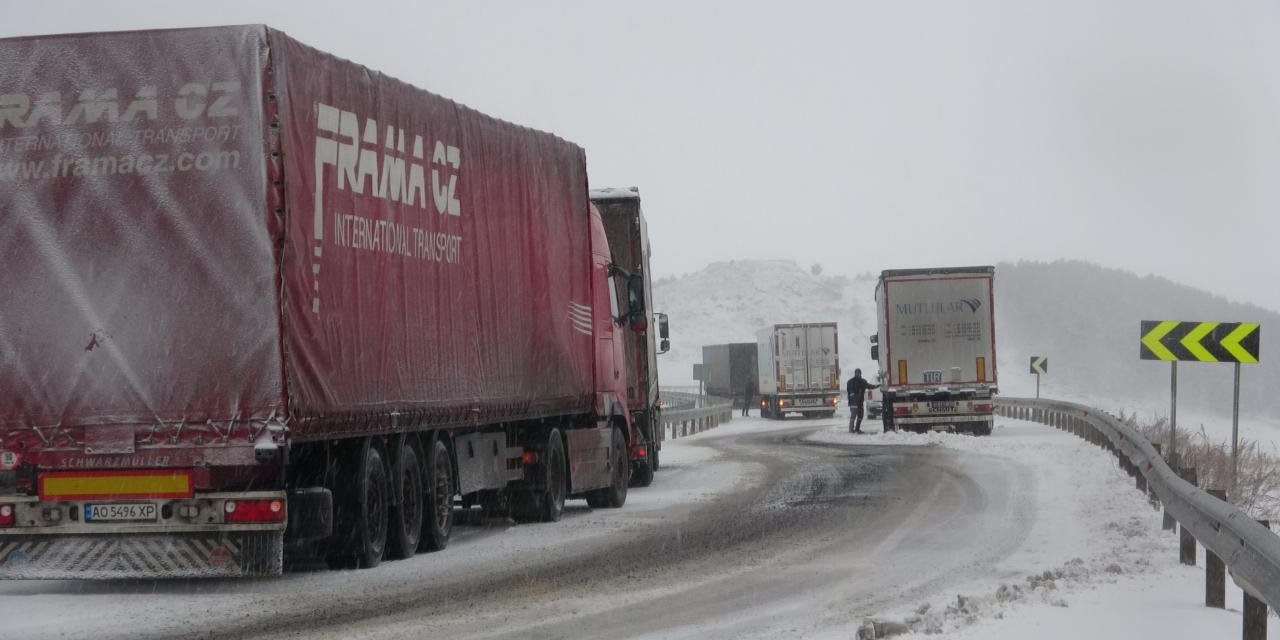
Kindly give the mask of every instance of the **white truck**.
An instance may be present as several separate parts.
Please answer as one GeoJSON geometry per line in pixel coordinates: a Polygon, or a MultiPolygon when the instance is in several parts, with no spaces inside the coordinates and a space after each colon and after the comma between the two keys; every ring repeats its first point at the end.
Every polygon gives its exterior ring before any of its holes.
{"type": "Polygon", "coordinates": [[[836,323],[774,324],[757,331],[757,352],[758,388],[762,417],[780,419],[788,413],[800,413],[805,416],[830,417],[834,415],[840,396],[840,374],[836,323]]]}
{"type": "Polygon", "coordinates": [[[899,428],[915,431],[950,430],[986,435],[991,434],[994,396],[998,392],[994,329],[993,292],[994,266],[886,270],[881,273],[875,292],[878,332],[871,337],[871,358],[878,361],[883,404],[882,419],[886,429],[899,428]]]}

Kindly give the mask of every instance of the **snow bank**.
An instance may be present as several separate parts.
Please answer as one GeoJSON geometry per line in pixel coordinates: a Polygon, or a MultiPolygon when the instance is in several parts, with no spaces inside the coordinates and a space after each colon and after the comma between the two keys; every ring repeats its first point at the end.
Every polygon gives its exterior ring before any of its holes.
{"type": "MultiPolygon", "coordinates": [[[[1231,584],[1227,599],[1236,612],[1203,608],[1204,570],[1178,565],[1176,536],[1161,529],[1161,514],[1134,486],[1133,480],[1121,471],[1113,457],[1069,434],[1034,423],[1000,418],[992,435],[984,438],[943,433],[850,435],[845,424],[836,424],[810,437],[815,441],[880,445],[939,446],[971,453],[971,464],[980,465],[986,456],[1016,459],[1033,469],[1036,496],[1031,533],[1022,548],[985,572],[988,577],[953,587],[947,597],[909,604],[876,617],[882,631],[899,623],[915,634],[935,634],[984,640],[990,638],[1181,638],[1232,637],[1239,633],[1240,592],[1231,584]]],[[[872,637],[875,625],[867,624],[861,633],[872,637]]],[[[1280,638],[1280,630],[1273,630],[1269,637],[1280,638]]]]}

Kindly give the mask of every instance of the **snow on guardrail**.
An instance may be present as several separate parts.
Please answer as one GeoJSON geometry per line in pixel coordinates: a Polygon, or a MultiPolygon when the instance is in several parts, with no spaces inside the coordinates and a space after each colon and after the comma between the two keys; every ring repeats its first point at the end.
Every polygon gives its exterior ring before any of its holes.
{"type": "Polygon", "coordinates": [[[667,437],[673,439],[686,436],[709,429],[732,419],[732,399],[664,389],[660,393],[665,404],[660,414],[660,419],[667,437]]]}
{"type": "Polygon", "coordinates": [[[1116,454],[1131,470],[1143,476],[1150,490],[1164,506],[1167,513],[1194,535],[1195,540],[1221,558],[1227,566],[1235,582],[1246,592],[1260,599],[1274,610],[1280,605],[1280,537],[1245,513],[1209,494],[1183,479],[1162,458],[1160,454],[1145,437],[1106,412],[1080,404],[1053,400],[1003,397],[998,399],[997,412],[1007,417],[1036,421],[1069,431],[1116,454]]]}

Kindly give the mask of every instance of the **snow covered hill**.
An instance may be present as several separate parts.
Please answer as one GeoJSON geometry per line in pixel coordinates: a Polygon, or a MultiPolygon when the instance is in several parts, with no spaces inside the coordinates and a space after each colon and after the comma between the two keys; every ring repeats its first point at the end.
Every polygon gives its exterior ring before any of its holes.
{"type": "Polygon", "coordinates": [[[734,342],[754,342],[756,330],[771,324],[795,322],[837,322],[841,370],[850,373],[859,366],[868,374],[876,369],[869,355],[869,335],[875,332],[873,292],[876,280],[869,274],[857,278],[823,275],[792,261],[738,260],[712,263],[702,270],[691,274],[657,281],[654,287],[654,310],[670,314],[672,351],[659,357],[660,379],[664,386],[697,386],[692,376],[692,364],[702,362],[702,346],[734,342]]]}

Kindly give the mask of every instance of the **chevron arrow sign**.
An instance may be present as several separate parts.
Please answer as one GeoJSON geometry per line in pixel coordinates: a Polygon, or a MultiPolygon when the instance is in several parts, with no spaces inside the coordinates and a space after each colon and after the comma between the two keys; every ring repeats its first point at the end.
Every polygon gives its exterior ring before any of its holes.
{"type": "Polygon", "coordinates": [[[1238,363],[1258,363],[1260,356],[1260,325],[1256,323],[1145,321],[1141,322],[1140,345],[1140,358],[1146,360],[1216,362],[1238,363]]]}
{"type": "Polygon", "coordinates": [[[1035,374],[1047,374],[1048,365],[1047,364],[1047,357],[1041,356],[1032,356],[1030,359],[1030,373],[1035,374]]]}

